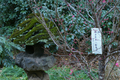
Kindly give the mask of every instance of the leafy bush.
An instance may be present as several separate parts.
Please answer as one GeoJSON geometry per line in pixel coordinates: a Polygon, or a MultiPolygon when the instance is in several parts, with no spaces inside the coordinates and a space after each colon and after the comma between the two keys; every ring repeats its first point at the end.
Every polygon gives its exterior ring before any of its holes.
{"type": "MultiPolygon", "coordinates": [[[[83,18],[81,18],[79,14],[71,9],[70,8],[70,12],[68,8],[69,5],[66,5],[64,1],[60,0],[58,0],[58,4],[56,0],[46,0],[48,1],[42,0],[38,6],[40,7],[40,11],[44,14],[44,16],[49,18],[50,20],[51,18],[52,17],[55,22],[56,22],[58,27],[59,27],[63,37],[65,38],[66,35],[66,40],[70,45],[74,45],[75,49],[78,49],[77,44],[78,44],[76,40],[76,42],[73,40],[78,39],[81,43],[83,40],[83,36],[87,36],[89,38],[85,41],[84,45],[88,45],[90,48],[86,49],[88,50],[84,50],[88,53],[91,53],[91,47],[90,47],[91,45],[90,38],[91,32],[90,32],[92,27],[96,27],[90,24],[86,23],[83,18]],[[57,11],[59,18],[59,19],[57,18],[56,11],[56,5],[57,7],[57,11]],[[65,30],[64,32],[64,30],[61,25],[61,23],[62,25],[63,23],[65,30]],[[65,31],[67,32],[69,34],[65,34],[65,31]],[[72,34],[74,35],[71,35],[72,34]]],[[[112,22],[112,18],[113,18],[112,16],[113,12],[111,12],[111,13],[107,15],[100,25],[102,29],[103,33],[103,37],[106,37],[106,41],[102,43],[104,44],[102,45],[104,45],[109,42],[111,38],[111,34],[113,33],[112,28],[113,23],[112,22]]],[[[86,8],[85,2],[84,0],[79,1],[75,0],[68,0],[72,6],[76,9],[86,18],[91,22],[92,22],[92,20],[88,15],[88,11],[90,15],[92,15],[91,10],[90,12],[89,8],[86,8]]],[[[101,14],[101,18],[105,16],[105,14],[109,9],[110,11],[110,7],[106,6],[105,7],[101,14]]],[[[111,5],[112,7],[112,4],[111,5]]]]}
{"type": "Polygon", "coordinates": [[[21,22],[21,18],[22,19],[27,15],[30,13],[31,13],[31,11],[28,5],[26,0],[0,0],[0,12],[1,10],[0,17],[0,25],[1,27],[6,26],[15,26],[21,22]]]}
{"type": "MultiPolygon", "coordinates": [[[[56,1],[57,0],[43,0],[39,2],[38,0],[38,9],[40,9],[41,13],[46,17],[52,21],[54,20],[54,21],[60,30],[62,34],[62,35],[65,39],[65,35],[66,36],[66,38],[67,42],[71,45],[74,44],[74,40],[76,37],[76,35],[78,39],[82,38],[82,35],[87,34],[89,33],[90,36],[90,29],[92,27],[90,24],[87,28],[86,25],[87,24],[85,24],[83,19],[76,13],[72,10],[70,11],[72,12],[69,11],[68,6],[64,1],[60,0],[56,1]],[[61,25],[63,23],[65,30],[68,34],[67,37],[66,35],[65,33],[64,30],[61,25]],[[57,8],[59,19],[57,16],[56,11],[55,9],[57,8]],[[70,34],[75,34],[73,35],[68,35],[70,34]],[[53,19],[50,18],[52,17],[53,19]]],[[[77,2],[73,3],[70,3],[75,6],[75,4],[78,4],[79,5],[83,3],[78,3],[77,2]]],[[[82,10],[83,13],[85,13],[85,10],[83,9],[82,10]]],[[[82,7],[83,8],[84,5],[84,3],[82,7]]],[[[33,7],[33,9],[37,9],[35,8],[33,7]]],[[[54,45],[52,44],[50,43],[50,45],[54,45]]],[[[86,14],[83,15],[87,16],[86,14]]],[[[56,49],[58,49],[57,46],[56,49]]],[[[53,53],[55,51],[54,49],[53,53]]],[[[71,0],[70,2],[72,2],[71,0]]],[[[55,47],[54,48],[55,50],[55,47]]]]}
{"type": "MultiPolygon", "coordinates": [[[[54,67],[47,71],[45,71],[49,74],[50,80],[77,80],[75,79],[79,80],[83,80],[81,79],[86,80],[90,80],[87,75],[83,70],[77,70],[66,66],[60,67],[54,66],[54,67]],[[73,73],[71,74],[70,75],[70,70],[73,69],[73,73]]],[[[23,69],[20,68],[16,66],[12,67],[4,67],[2,70],[1,76],[0,79],[9,80],[26,80],[27,78],[27,76],[23,69]]],[[[95,72],[93,72],[94,74],[94,76],[98,76],[99,75],[95,72]]]]}
{"type": "Polygon", "coordinates": [[[9,38],[9,37],[12,33],[14,31],[15,27],[7,26],[3,27],[1,27],[0,30],[0,36],[9,38]]]}
{"type": "Polygon", "coordinates": [[[0,75],[0,80],[27,80],[27,75],[23,69],[16,66],[12,67],[4,67],[2,70],[1,77],[0,75]]]}
{"type": "Polygon", "coordinates": [[[0,37],[0,65],[9,66],[11,66],[13,64],[14,60],[13,59],[13,55],[12,51],[13,49],[17,49],[21,51],[24,51],[24,49],[19,46],[20,45],[14,44],[15,43],[8,41],[10,40],[6,40],[6,38],[2,37],[0,37]]]}
{"type": "MultiPolygon", "coordinates": [[[[86,80],[90,80],[90,77],[89,79],[87,75],[83,70],[79,70],[73,69],[73,72],[70,76],[70,71],[72,68],[66,66],[60,67],[54,66],[54,67],[47,71],[45,71],[49,74],[50,80],[77,80],[75,79],[79,80],[83,80],[82,79],[86,80]]],[[[93,72],[94,74],[94,76],[98,76],[99,75],[95,72],[93,72]]]]}
{"type": "Polygon", "coordinates": [[[4,36],[9,37],[17,25],[23,20],[24,20],[25,16],[29,14],[30,12],[31,14],[31,11],[28,5],[26,0],[0,0],[0,12],[1,10],[0,17],[0,36],[4,36]]]}

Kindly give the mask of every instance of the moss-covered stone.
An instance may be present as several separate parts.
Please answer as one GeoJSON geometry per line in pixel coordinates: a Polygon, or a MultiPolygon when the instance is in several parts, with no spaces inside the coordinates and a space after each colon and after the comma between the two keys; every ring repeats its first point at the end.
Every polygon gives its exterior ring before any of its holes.
{"type": "MultiPolygon", "coordinates": [[[[28,17],[30,18],[26,17],[26,20],[19,24],[17,30],[16,28],[10,38],[12,39],[14,43],[19,44],[33,45],[34,44],[41,41],[45,42],[48,41],[46,42],[50,41],[49,38],[50,38],[49,35],[43,26],[42,23],[39,23],[38,20],[34,15],[35,14],[31,14],[27,16],[30,16],[28,17]]],[[[45,21],[47,25],[51,31],[54,35],[57,35],[57,29],[58,28],[54,27],[54,23],[51,21],[45,18],[45,21]]],[[[38,13],[37,15],[39,15],[38,13]]]]}

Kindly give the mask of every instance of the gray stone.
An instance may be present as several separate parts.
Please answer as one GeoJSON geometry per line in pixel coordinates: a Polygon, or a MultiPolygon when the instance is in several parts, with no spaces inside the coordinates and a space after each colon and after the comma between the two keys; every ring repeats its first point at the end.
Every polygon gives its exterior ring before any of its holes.
{"type": "Polygon", "coordinates": [[[28,78],[28,80],[49,80],[49,75],[44,71],[46,71],[54,66],[54,65],[56,61],[57,60],[53,57],[55,56],[51,56],[44,54],[44,48],[43,48],[45,43],[41,43],[43,42],[32,45],[27,45],[25,50],[27,51],[24,53],[20,53],[16,56],[15,61],[16,65],[17,65],[22,68],[24,69],[27,74],[28,78]]]}
{"type": "Polygon", "coordinates": [[[32,71],[34,72],[30,71],[32,72],[26,71],[27,75],[29,80],[49,80],[49,75],[43,71],[32,71]]]}
{"type": "Polygon", "coordinates": [[[37,71],[41,70],[45,71],[53,67],[56,61],[56,59],[52,56],[48,56],[34,57],[28,56],[28,57],[24,54],[23,53],[19,53],[16,57],[15,61],[17,65],[25,70],[30,71],[37,71]]]}

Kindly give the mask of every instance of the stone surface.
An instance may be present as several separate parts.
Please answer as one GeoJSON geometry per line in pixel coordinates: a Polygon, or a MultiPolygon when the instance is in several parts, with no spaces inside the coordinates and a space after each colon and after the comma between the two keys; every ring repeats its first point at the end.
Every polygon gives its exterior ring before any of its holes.
{"type": "Polygon", "coordinates": [[[34,72],[30,71],[32,72],[26,71],[28,78],[28,80],[49,80],[49,75],[43,71],[35,71],[37,72],[33,71],[34,72]]]}
{"type": "Polygon", "coordinates": [[[35,57],[41,57],[44,53],[44,44],[46,43],[42,42],[39,42],[39,43],[32,45],[26,45],[25,52],[26,50],[26,54],[33,54],[30,56],[35,57]]]}
{"type": "Polygon", "coordinates": [[[45,55],[44,57],[44,55],[40,57],[34,57],[30,56],[33,54],[29,54],[19,53],[16,57],[15,61],[17,65],[27,71],[39,71],[40,70],[45,71],[49,69],[55,65],[53,64],[57,61],[56,60],[53,56],[47,56],[45,55]]]}
{"type": "Polygon", "coordinates": [[[56,59],[52,56],[43,55],[40,57],[36,57],[38,56],[34,57],[32,55],[34,54],[20,53],[16,56],[15,61],[15,63],[20,67],[24,69],[27,74],[28,78],[28,80],[49,80],[49,76],[45,71],[53,67],[56,61],[56,59]]]}
{"type": "Polygon", "coordinates": [[[46,43],[42,42],[39,42],[39,43],[32,45],[26,45],[25,53],[20,53],[16,56],[15,61],[16,65],[17,65],[22,68],[24,69],[27,74],[28,78],[28,80],[49,80],[49,76],[45,71],[53,67],[56,61],[57,60],[53,57],[55,56],[50,56],[46,54],[44,54],[44,44],[46,43]]]}

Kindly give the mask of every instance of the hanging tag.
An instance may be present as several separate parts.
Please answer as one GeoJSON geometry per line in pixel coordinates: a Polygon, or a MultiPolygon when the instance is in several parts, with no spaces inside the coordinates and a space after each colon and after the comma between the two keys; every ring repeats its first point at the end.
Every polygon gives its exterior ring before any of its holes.
{"type": "Polygon", "coordinates": [[[91,37],[92,49],[92,53],[95,54],[102,54],[102,36],[101,32],[102,34],[102,29],[100,28],[91,28],[91,37]]]}

